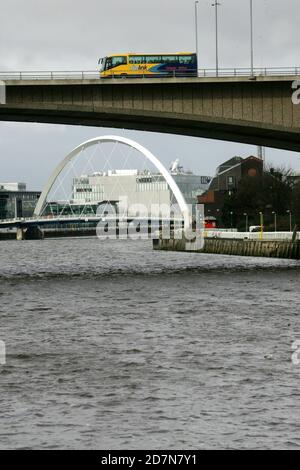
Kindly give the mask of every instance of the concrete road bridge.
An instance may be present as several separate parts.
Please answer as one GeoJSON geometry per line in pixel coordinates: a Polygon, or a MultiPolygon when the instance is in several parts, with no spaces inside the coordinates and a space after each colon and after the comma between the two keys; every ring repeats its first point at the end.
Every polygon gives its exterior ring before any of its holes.
{"type": "Polygon", "coordinates": [[[284,69],[256,69],[253,75],[246,69],[220,70],[217,78],[214,71],[200,70],[197,78],[184,78],[180,77],[155,79],[144,78],[136,79],[100,79],[96,72],[10,72],[0,73],[0,78],[6,89],[6,102],[0,106],[0,120],[80,125],[132,129],[219,139],[296,151],[300,151],[300,105],[292,104],[293,83],[300,78],[300,68],[284,69]]]}

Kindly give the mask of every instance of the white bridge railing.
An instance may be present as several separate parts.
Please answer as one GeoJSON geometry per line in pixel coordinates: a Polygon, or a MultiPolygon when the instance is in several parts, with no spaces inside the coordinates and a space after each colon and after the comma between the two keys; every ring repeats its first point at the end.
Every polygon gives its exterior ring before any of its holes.
{"type": "Polygon", "coordinates": [[[113,216],[100,214],[98,215],[77,215],[76,214],[72,215],[44,216],[37,217],[0,219],[0,227],[9,224],[14,225],[30,223],[55,223],[62,221],[86,222],[101,221],[105,221],[109,222],[119,220],[117,221],[121,222],[129,220],[134,220],[145,221],[152,220],[153,222],[158,221],[167,222],[171,221],[178,222],[182,222],[184,218],[180,217],[172,217],[171,219],[165,218],[161,219],[157,217],[150,217],[143,216],[139,217],[133,216],[129,214],[125,215],[119,214],[117,217],[113,216]]]}
{"type": "Polygon", "coordinates": [[[28,222],[49,221],[49,222],[58,220],[62,219],[63,220],[84,220],[88,219],[90,220],[95,219],[100,220],[98,219],[102,217],[101,216],[85,215],[61,215],[57,216],[52,216],[30,217],[25,217],[27,218],[22,217],[16,218],[0,219],[0,225],[3,224],[12,223],[12,224],[16,223],[28,222]]]}
{"type": "MultiPolygon", "coordinates": [[[[0,71],[0,80],[83,80],[91,80],[100,79],[99,71],[95,70],[91,71],[67,71],[69,70],[53,71],[38,70],[34,71],[0,71]]],[[[198,69],[198,76],[199,78],[212,77],[232,77],[273,76],[300,76],[300,66],[293,67],[279,67],[263,68],[265,67],[255,68],[252,70],[248,68],[223,68],[216,71],[216,69],[209,69],[202,68],[198,69]]],[[[186,75],[182,74],[179,72],[174,72],[174,78],[179,78],[186,75]]],[[[139,77],[135,76],[135,78],[149,78],[149,76],[141,74],[139,77]]],[[[130,76],[123,76],[121,78],[131,80],[130,76]]],[[[117,79],[121,77],[120,74],[115,74],[117,79]]],[[[190,78],[198,78],[191,76],[190,78]]]]}
{"type": "Polygon", "coordinates": [[[198,69],[198,77],[234,77],[245,76],[249,77],[254,76],[296,76],[300,75],[300,69],[299,65],[294,67],[288,67],[254,68],[253,71],[249,68],[227,68],[219,69],[217,72],[216,69],[198,69]]]}
{"type": "MultiPolygon", "coordinates": [[[[207,230],[205,233],[205,237],[209,238],[224,239],[224,238],[229,239],[237,239],[262,240],[269,241],[279,240],[284,240],[291,241],[293,236],[293,232],[262,232],[264,233],[258,232],[245,232],[227,231],[227,232],[215,230],[207,230]]],[[[300,232],[297,232],[297,240],[300,240],[300,232]]]]}
{"type": "Polygon", "coordinates": [[[72,80],[86,80],[99,79],[100,76],[96,69],[93,71],[6,71],[0,72],[0,80],[63,80],[67,79],[72,80]]]}

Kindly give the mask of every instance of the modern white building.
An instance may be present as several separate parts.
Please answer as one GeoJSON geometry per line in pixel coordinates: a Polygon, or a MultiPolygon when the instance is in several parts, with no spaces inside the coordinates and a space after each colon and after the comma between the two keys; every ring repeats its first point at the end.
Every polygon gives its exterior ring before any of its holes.
{"type": "MultiPolygon", "coordinates": [[[[153,206],[169,205],[177,202],[174,199],[171,191],[163,176],[159,174],[154,174],[147,171],[134,170],[110,170],[106,172],[97,172],[90,175],[82,175],[81,177],[73,179],[71,204],[78,205],[84,205],[88,204],[93,205],[105,202],[113,202],[120,205],[120,212],[122,212],[121,207],[125,199],[129,210],[128,215],[136,215],[136,205],[143,205],[147,210],[147,214],[153,213],[153,206]]],[[[201,194],[207,190],[212,177],[196,175],[191,172],[185,172],[176,160],[169,170],[188,204],[196,204],[197,200],[197,195],[201,194]]]]}

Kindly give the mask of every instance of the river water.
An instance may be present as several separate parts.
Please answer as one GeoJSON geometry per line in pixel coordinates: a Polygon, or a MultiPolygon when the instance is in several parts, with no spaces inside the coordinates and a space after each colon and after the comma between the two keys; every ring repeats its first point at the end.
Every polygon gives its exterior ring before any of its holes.
{"type": "Polygon", "coordinates": [[[100,241],[94,238],[23,241],[2,241],[0,245],[0,339],[6,344],[6,365],[0,365],[0,448],[81,449],[127,449],[300,448],[300,366],[291,361],[293,341],[300,339],[300,262],[296,261],[163,252],[153,251],[149,241],[100,241]]]}

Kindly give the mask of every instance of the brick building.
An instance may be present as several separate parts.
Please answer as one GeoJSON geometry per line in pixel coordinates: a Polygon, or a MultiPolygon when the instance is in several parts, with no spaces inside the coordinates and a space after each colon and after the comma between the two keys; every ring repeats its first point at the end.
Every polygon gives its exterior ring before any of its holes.
{"type": "Polygon", "coordinates": [[[216,174],[211,182],[208,190],[202,195],[198,196],[198,204],[205,204],[205,215],[209,217],[215,217],[219,227],[222,221],[222,211],[225,197],[237,188],[239,182],[244,176],[255,177],[260,177],[263,175],[264,167],[262,160],[254,156],[250,156],[244,160],[242,157],[234,157],[223,163],[217,168],[216,174]]]}

